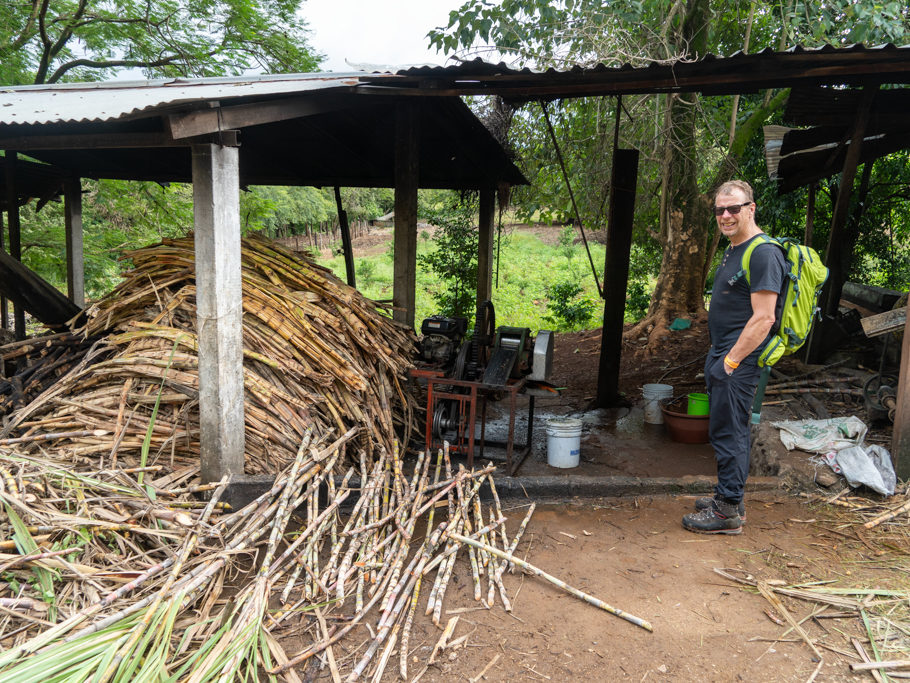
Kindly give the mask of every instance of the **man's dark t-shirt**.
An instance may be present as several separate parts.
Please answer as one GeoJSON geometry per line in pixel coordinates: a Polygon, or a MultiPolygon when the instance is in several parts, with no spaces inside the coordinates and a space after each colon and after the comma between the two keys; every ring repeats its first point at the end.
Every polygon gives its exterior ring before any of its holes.
{"type": "MultiPolygon", "coordinates": [[[[742,267],[742,257],[750,242],[761,237],[758,235],[735,247],[728,247],[716,272],[710,304],[708,321],[713,355],[724,355],[733,347],[752,314],[751,293],[761,291],[783,292],[787,268],[781,249],[772,244],[759,244],[753,251],[750,258],[750,277],[748,282],[742,267]]],[[[744,360],[754,363],[777,328],[776,324],[765,340],[744,360]]],[[[784,298],[779,295],[774,315],[779,322],[784,298]]]]}

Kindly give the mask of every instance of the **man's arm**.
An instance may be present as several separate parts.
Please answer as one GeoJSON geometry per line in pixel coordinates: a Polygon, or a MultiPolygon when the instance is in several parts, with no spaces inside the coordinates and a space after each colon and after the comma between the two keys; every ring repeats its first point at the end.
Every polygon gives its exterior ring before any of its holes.
{"type": "MultiPolygon", "coordinates": [[[[775,322],[775,312],[778,295],[775,291],[761,290],[751,293],[751,304],[753,313],[736,342],[727,355],[730,360],[739,363],[762,343],[775,322]]],[[[724,362],[724,368],[728,375],[732,373],[734,368],[724,362]]]]}

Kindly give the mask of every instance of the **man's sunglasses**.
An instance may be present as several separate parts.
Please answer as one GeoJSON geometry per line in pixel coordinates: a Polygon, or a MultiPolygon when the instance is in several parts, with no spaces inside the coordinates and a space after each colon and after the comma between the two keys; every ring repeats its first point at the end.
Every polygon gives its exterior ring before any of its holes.
{"type": "Polygon", "coordinates": [[[715,206],[714,211],[715,215],[719,217],[723,215],[725,211],[729,212],[731,215],[735,215],[739,214],[742,208],[750,205],[754,202],[749,201],[741,204],[736,204],[728,206],[715,206]]]}

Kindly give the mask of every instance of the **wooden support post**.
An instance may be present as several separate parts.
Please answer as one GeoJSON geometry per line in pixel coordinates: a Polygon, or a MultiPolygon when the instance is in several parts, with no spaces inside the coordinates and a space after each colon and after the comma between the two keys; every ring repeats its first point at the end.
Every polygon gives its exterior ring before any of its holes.
{"type": "Polygon", "coordinates": [[[335,186],[334,191],[341,235],[346,269],[347,283],[350,286],[356,288],[355,267],[352,248],[352,241],[346,211],[343,210],[339,186],[335,186]]]}
{"type": "MultiPolygon", "coordinates": [[[[0,329],[6,330],[9,328],[8,313],[8,298],[4,295],[0,295],[0,329]]],[[[2,210],[0,213],[0,252],[5,252],[5,223],[2,210]]]]}
{"type": "Polygon", "coordinates": [[[203,482],[219,481],[224,475],[240,475],[244,468],[244,395],[242,341],[242,303],[238,149],[212,144],[193,145],[192,156],[197,302],[201,476],[203,482]]]}
{"type": "MultiPolygon", "coordinates": [[[[9,243],[9,255],[21,263],[21,233],[16,174],[18,152],[6,150],[6,178],[6,198],[8,213],[9,243]]],[[[21,306],[14,303],[13,307],[14,327],[14,332],[17,339],[21,340],[25,338],[25,323],[24,310],[21,306]]]]}
{"type": "MultiPolygon", "coordinates": [[[[842,255],[844,244],[843,230],[846,224],[855,177],[872,103],[879,86],[875,84],[864,87],[853,131],[842,169],[835,206],[833,212],[827,248],[825,252],[825,264],[829,269],[829,277],[820,299],[819,305],[823,316],[833,316],[837,313],[844,280],[842,255]]],[[[825,318],[815,326],[807,344],[806,363],[820,363],[823,346],[825,318]]]]}
{"type": "Polygon", "coordinates": [[[84,259],[83,244],[82,203],[81,182],[80,178],[73,178],[66,181],[64,187],[66,245],[67,275],[67,291],[69,299],[81,308],[85,307],[84,259]]]}
{"type": "Polygon", "coordinates": [[[393,319],[412,328],[415,320],[416,280],[417,213],[417,195],[419,175],[419,124],[420,118],[418,104],[411,102],[396,104],[395,177],[394,255],[393,284],[393,319]]]}
{"type": "Polygon", "coordinates": [[[809,186],[805,228],[803,244],[808,247],[812,246],[814,231],[815,204],[817,183],[813,181],[809,186]]]}
{"type": "Polygon", "coordinates": [[[604,310],[596,402],[598,407],[611,407],[619,402],[619,377],[624,317],[632,237],[639,156],[639,151],[634,149],[616,149],[614,153],[606,247],[604,279],[604,310]]]}
{"type": "Polygon", "coordinates": [[[492,300],[492,279],[494,220],[495,215],[496,193],[495,189],[482,189],[479,195],[479,217],[477,271],[477,291],[476,306],[478,310],[483,302],[492,300]]]}
{"type": "MultiPolygon", "coordinates": [[[[906,481],[910,476],[910,315],[907,315],[904,330],[901,353],[896,412],[892,436],[892,457],[898,478],[906,481]]],[[[906,310],[910,313],[910,307],[906,310]]]]}
{"type": "Polygon", "coordinates": [[[843,230],[847,220],[853,188],[872,103],[878,88],[877,84],[864,87],[853,132],[845,158],[840,180],[836,203],[833,212],[825,261],[830,271],[826,302],[822,309],[823,313],[834,316],[837,312],[845,275],[842,265],[843,261],[842,255],[845,244],[843,230]]]}

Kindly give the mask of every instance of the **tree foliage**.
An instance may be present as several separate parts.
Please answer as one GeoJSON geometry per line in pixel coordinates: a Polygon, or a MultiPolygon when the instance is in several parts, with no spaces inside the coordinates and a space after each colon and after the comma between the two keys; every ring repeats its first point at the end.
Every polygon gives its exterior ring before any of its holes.
{"type": "Polygon", "coordinates": [[[7,84],[52,83],[63,80],[91,81],[109,78],[124,69],[140,69],[145,77],[237,75],[252,70],[275,73],[310,71],[317,67],[321,58],[308,46],[306,24],[297,15],[302,0],[86,0],[8,0],[0,4],[0,82],[7,84]]]}
{"type": "MultiPolygon", "coordinates": [[[[640,65],[767,48],[781,50],[800,43],[806,46],[891,43],[910,44],[910,10],[907,3],[876,0],[733,0],[722,5],[716,0],[469,0],[450,13],[448,24],[429,33],[431,45],[464,58],[476,56],[510,60],[515,67],[551,67],[640,65]]],[[[696,94],[624,97],[622,104],[620,144],[641,150],[635,243],[642,253],[664,252],[651,312],[662,306],[664,319],[701,310],[701,293],[719,240],[707,208],[712,188],[735,175],[755,182],[760,196],[759,220],[770,222],[771,231],[801,231],[805,215],[805,190],[781,197],[768,179],[761,154],[761,125],[775,121],[786,98],[786,90],[731,97],[701,97],[696,94]]],[[[617,104],[614,98],[580,98],[553,104],[553,124],[586,226],[597,226],[602,220],[617,104]]],[[[567,217],[569,196],[537,104],[514,113],[510,139],[532,187],[518,189],[513,195],[524,215],[567,217]]],[[[864,217],[861,205],[852,213],[860,245],[871,233],[895,235],[901,230],[903,210],[892,202],[888,216],[864,217]]],[[[825,214],[837,181],[823,183],[815,225],[827,228],[825,214]]],[[[642,285],[656,270],[632,273],[638,302],[642,285]]],[[[869,197],[877,190],[878,170],[870,182],[869,197]]],[[[860,248],[854,266],[868,260],[860,248]]],[[[900,247],[887,264],[900,263],[900,247]]],[[[824,228],[815,243],[823,248],[824,228]]],[[[651,269],[660,261],[648,258],[651,269]]]]}
{"type": "MultiPolygon", "coordinates": [[[[297,15],[303,0],[43,0],[7,0],[0,3],[0,85],[16,85],[109,79],[132,69],[147,77],[194,77],[236,75],[252,71],[276,73],[313,71],[323,59],[308,45],[306,23],[297,15]]],[[[87,296],[93,298],[105,294],[116,282],[121,266],[117,261],[121,250],[188,233],[193,227],[192,189],[190,185],[83,179],[83,223],[87,296]]],[[[323,222],[335,218],[335,204],[330,189],[300,188],[255,188],[240,195],[242,229],[284,234],[302,230],[303,225],[323,222]]],[[[63,207],[52,202],[39,211],[31,204],[21,210],[23,262],[61,289],[66,285],[63,207]]]]}
{"type": "Polygon", "coordinates": [[[431,252],[418,256],[418,265],[433,272],[444,284],[439,291],[433,292],[433,297],[439,307],[438,313],[448,316],[460,316],[472,321],[475,311],[475,299],[477,287],[477,269],[478,235],[476,220],[479,204],[475,193],[466,193],[452,201],[453,192],[435,196],[444,201],[436,206],[426,206],[423,213],[431,224],[437,227],[434,248],[431,252]],[[445,201],[447,195],[450,199],[445,201]]]}

